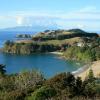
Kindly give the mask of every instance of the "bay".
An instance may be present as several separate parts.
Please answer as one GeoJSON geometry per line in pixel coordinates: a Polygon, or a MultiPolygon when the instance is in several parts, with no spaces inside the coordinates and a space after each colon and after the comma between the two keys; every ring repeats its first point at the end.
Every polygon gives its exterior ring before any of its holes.
{"type": "MultiPolygon", "coordinates": [[[[67,61],[64,59],[59,58],[59,56],[51,54],[36,54],[26,55],[22,55],[10,54],[0,53],[0,64],[5,64],[6,66],[7,73],[10,74],[14,73],[18,73],[22,71],[29,70],[36,70],[42,72],[44,76],[48,78],[53,76],[59,73],[64,72],[71,72],[75,71],[81,67],[82,66],[76,63],[77,62],[67,61]]],[[[16,33],[17,35],[18,33],[16,32],[8,32],[4,33],[0,33],[0,47],[2,47],[4,42],[4,41],[9,40],[15,40],[16,33]]],[[[31,35],[34,32],[30,32],[31,35]]]]}

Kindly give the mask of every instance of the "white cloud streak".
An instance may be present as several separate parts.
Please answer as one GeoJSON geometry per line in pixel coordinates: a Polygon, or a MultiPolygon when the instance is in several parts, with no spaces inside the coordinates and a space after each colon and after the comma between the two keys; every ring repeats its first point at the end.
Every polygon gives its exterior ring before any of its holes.
{"type": "Polygon", "coordinates": [[[0,15],[0,22],[4,20],[6,21],[10,20],[9,21],[13,20],[13,22],[16,26],[27,25],[32,26],[32,24],[44,24],[48,25],[46,23],[50,24],[55,23],[59,26],[63,28],[72,27],[83,28],[83,29],[87,28],[91,28],[98,29],[100,28],[100,11],[94,6],[87,6],[77,11],[70,12],[68,13],[67,11],[67,13],[59,11],[53,12],[39,11],[41,12],[31,11],[22,11],[12,12],[8,14],[0,15]]]}

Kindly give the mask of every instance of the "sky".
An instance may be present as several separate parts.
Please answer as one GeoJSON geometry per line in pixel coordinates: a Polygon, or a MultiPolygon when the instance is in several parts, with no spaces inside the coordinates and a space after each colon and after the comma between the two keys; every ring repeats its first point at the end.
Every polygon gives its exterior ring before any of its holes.
{"type": "Polygon", "coordinates": [[[40,25],[44,25],[46,26],[50,24],[52,25],[55,24],[60,28],[64,29],[75,28],[80,28],[85,30],[94,31],[100,31],[100,0],[0,0],[0,28],[5,28],[19,26],[27,26],[40,25]]]}

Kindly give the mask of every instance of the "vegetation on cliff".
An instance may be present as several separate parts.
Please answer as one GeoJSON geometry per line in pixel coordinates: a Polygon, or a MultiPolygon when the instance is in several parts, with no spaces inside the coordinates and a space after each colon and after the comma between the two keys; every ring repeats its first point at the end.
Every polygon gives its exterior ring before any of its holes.
{"type": "Polygon", "coordinates": [[[62,40],[76,37],[98,37],[98,34],[94,33],[89,33],[79,29],[73,29],[71,30],[59,30],[49,31],[41,32],[32,38],[34,41],[41,41],[54,40],[62,40]]]}
{"type": "Polygon", "coordinates": [[[94,33],[88,33],[83,31],[79,29],[75,29],[71,30],[62,30],[48,31],[50,30],[40,33],[36,34],[38,35],[33,36],[31,40],[29,41],[26,40],[26,43],[24,39],[24,41],[18,40],[20,41],[6,41],[4,46],[3,51],[7,53],[25,54],[29,54],[37,52],[47,52],[60,51],[64,51],[69,47],[76,45],[77,45],[77,43],[83,42],[83,43],[87,41],[91,41],[89,43],[92,41],[91,38],[99,38],[98,34],[94,33]]]}
{"type": "Polygon", "coordinates": [[[16,43],[9,41],[8,40],[5,44],[4,48],[4,52],[8,53],[21,54],[28,54],[37,53],[50,52],[54,51],[59,50],[60,47],[58,46],[52,45],[54,44],[43,43],[39,43],[35,42],[31,43],[16,43]],[[8,43],[9,42],[11,43],[8,43]]]}
{"type": "Polygon", "coordinates": [[[81,61],[90,62],[100,60],[100,38],[95,38],[97,39],[92,39],[91,43],[89,44],[88,45],[87,40],[82,47],[78,46],[74,46],[67,48],[68,49],[64,52],[64,56],[68,59],[81,61]]]}
{"type": "Polygon", "coordinates": [[[53,31],[47,30],[44,32],[36,34],[38,35],[33,36],[31,40],[27,41],[23,40],[15,41],[6,41],[3,50],[3,52],[9,53],[20,54],[26,54],[39,53],[43,53],[50,52],[59,51],[63,52],[65,57],[68,59],[73,60],[84,61],[88,62],[89,61],[95,61],[100,59],[100,38],[98,34],[94,33],[89,33],[82,31],[84,30],[77,29],[74,29],[70,30],[55,30],[53,31]]]}

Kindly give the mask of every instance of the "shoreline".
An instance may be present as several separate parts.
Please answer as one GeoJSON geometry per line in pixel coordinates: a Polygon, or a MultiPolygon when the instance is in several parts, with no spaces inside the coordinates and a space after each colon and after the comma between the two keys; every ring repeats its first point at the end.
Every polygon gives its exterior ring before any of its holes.
{"type": "Polygon", "coordinates": [[[72,74],[76,76],[76,77],[88,69],[90,66],[89,65],[91,64],[87,64],[77,70],[72,72],[72,74]]]}
{"type": "MultiPolygon", "coordinates": [[[[95,61],[84,65],[80,68],[75,71],[71,72],[75,77],[81,77],[82,80],[84,80],[88,75],[90,69],[92,69],[95,77],[100,77],[100,66],[99,68],[100,64],[100,59],[99,61],[95,61]]],[[[54,54],[60,56],[63,56],[63,53],[61,52],[50,52],[50,54],[54,54]]],[[[62,57],[62,58],[63,58],[64,57],[62,57]]]]}
{"type": "MultiPolygon", "coordinates": [[[[90,69],[92,69],[95,77],[100,77],[100,60],[87,64],[83,65],[83,66],[75,71],[71,72],[75,77],[81,77],[83,81],[87,76],[88,74],[90,69]]],[[[63,56],[63,52],[49,52],[49,54],[55,54],[53,55],[63,56]]],[[[2,52],[2,48],[0,48],[0,52],[2,52]]],[[[62,56],[61,58],[63,58],[62,56]]]]}
{"type": "Polygon", "coordinates": [[[58,52],[54,51],[56,52],[48,52],[51,54],[59,55],[63,55],[63,53],[62,52],[58,52]]]}
{"type": "Polygon", "coordinates": [[[83,81],[86,77],[87,77],[90,69],[92,69],[95,77],[100,77],[100,60],[98,61],[96,61],[91,64],[92,65],[88,64],[86,65],[81,68],[80,68],[77,70],[71,73],[74,75],[76,76],[74,77],[81,77],[83,81]]]}

